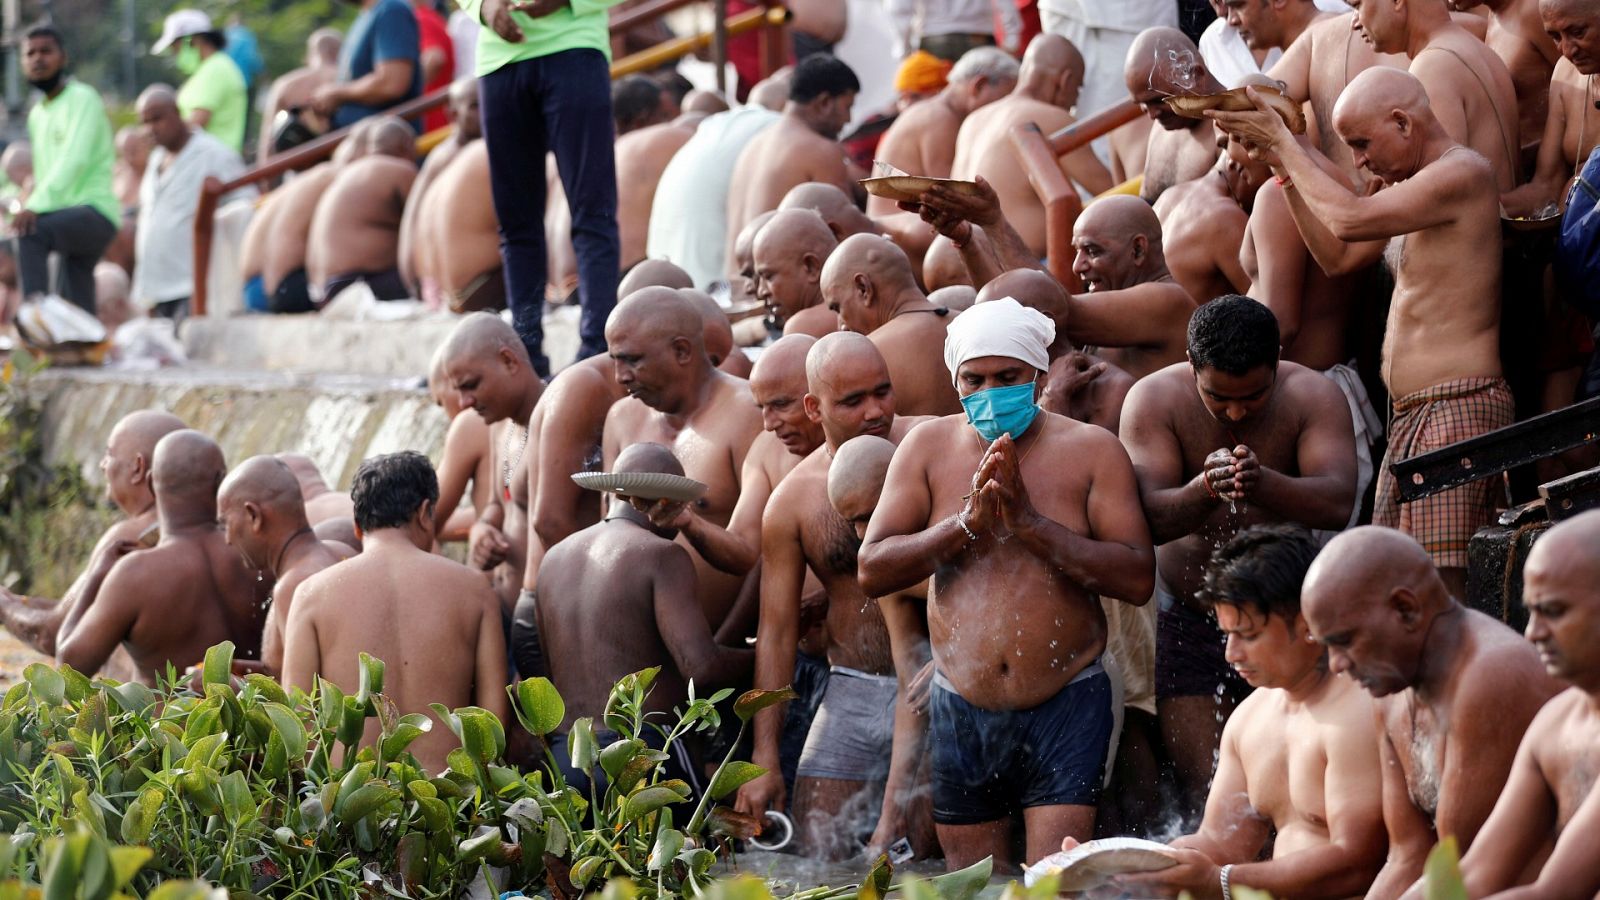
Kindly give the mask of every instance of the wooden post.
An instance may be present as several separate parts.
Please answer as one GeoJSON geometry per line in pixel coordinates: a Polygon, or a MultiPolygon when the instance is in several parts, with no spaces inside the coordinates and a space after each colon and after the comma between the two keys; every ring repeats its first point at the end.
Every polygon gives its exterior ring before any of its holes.
{"type": "Polygon", "coordinates": [[[193,286],[190,314],[197,317],[205,317],[207,309],[209,265],[214,233],[214,217],[223,186],[215,176],[209,176],[203,181],[194,221],[194,233],[193,286]]]}

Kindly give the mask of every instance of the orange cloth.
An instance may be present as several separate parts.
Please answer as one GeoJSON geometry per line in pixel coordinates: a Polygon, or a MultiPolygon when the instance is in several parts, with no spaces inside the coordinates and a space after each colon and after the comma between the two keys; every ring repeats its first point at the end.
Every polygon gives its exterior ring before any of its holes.
{"type": "Polygon", "coordinates": [[[917,50],[903,60],[895,76],[894,86],[897,93],[934,93],[946,87],[948,74],[953,65],[925,51],[917,50]]]}

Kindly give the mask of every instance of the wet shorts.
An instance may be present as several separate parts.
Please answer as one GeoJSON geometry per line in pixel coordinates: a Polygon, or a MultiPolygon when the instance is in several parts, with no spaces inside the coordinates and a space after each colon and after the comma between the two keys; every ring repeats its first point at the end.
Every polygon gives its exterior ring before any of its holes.
{"type": "Polygon", "coordinates": [[[840,666],[832,666],[822,701],[807,736],[797,767],[797,777],[863,782],[881,782],[887,778],[892,746],[894,705],[897,691],[897,681],[894,675],[875,675],[840,666]]]}
{"type": "Polygon", "coordinates": [[[1225,656],[1225,636],[1210,617],[1158,590],[1157,601],[1160,605],[1157,622],[1156,689],[1158,700],[1186,697],[1217,697],[1227,694],[1237,699],[1249,694],[1250,688],[1234,671],[1225,656]]]}
{"type": "Polygon", "coordinates": [[[1028,710],[989,710],[975,706],[958,695],[942,673],[935,673],[929,696],[929,745],[932,756],[933,819],[939,824],[966,825],[1005,819],[1021,808],[1062,805],[1096,805],[1113,728],[1112,685],[1098,661],[1088,666],[1049,700],[1028,710]]]}
{"type": "Polygon", "coordinates": [[[792,791],[798,765],[806,740],[823,698],[830,674],[826,660],[798,650],[792,686],[798,697],[785,706],[785,718],[780,740],[780,765],[787,788],[792,791]]]}
{"type": "Polygon", "coordinates": [[[509,623],[508,636],[508,649],[514,677],[548,676],[538,625],[536,595],[533,591],[522,590],[509,623]]]}

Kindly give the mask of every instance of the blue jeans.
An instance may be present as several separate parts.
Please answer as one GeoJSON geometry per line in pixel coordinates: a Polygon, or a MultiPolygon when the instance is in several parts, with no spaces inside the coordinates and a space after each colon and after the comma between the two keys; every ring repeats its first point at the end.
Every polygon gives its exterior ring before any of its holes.
{"type": "Polygon", "coordinates": [[[581,310],[579,359],[605,352],[604,324],[616,301],[620,256],[609,66],[599,50],[574,49],[509,64],[479,79],[483,135],[489,154],[492,194],[499,224],[506,291],[515,326],[538,373],[547,376],[550,366],[543,350],[542,318],[547,274],[544,216],[546,203],[545,157],[553,151],[571,212],[573,242],[578,263],[581,310]]]}

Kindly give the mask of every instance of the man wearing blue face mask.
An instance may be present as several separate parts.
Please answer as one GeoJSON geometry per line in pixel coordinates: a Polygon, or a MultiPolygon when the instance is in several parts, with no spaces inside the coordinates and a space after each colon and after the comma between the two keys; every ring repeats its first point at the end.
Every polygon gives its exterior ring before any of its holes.
{"type": "Polygon", "coordinates": [[[921,424],[907,436],[896,453],[859,555],[860,582],[868,597],[885,596],[932,577],[927,616],[936,672],[928,701],[934,818],[949,867],[957,869],[992,854],[1003,869],[1015,866],[1010,840],[1012,817],[1020,810],[1027,830],[1026,860],[1034,862],[1058,848],[1063,837],[1090,836],[1113,728],[1112,685],[1100,662],[1107,634],[1099,596],[1139,605],[1148,601],[1153,582],[1154,555],[1128,454],[1108,431],[1039,409],[1036,380],[1049,366],[1047,350],[1056,332],[1051,319],[1006,297],[975,305],[949,324],[944,354],[965,412],[921,424]]]}
{"type": "Polygon", "coordinates": [[[174,65],[185,78],[178,92],[178,105],[184,119],[209,133],[235,152],[242,152],[248,108],[246,79],[238,66],[224,50],[226,39],[207,14],[196,9],[179,9],[166,17],[160,37],[150,51],[157,56],[172,50],[174,65]]]}

